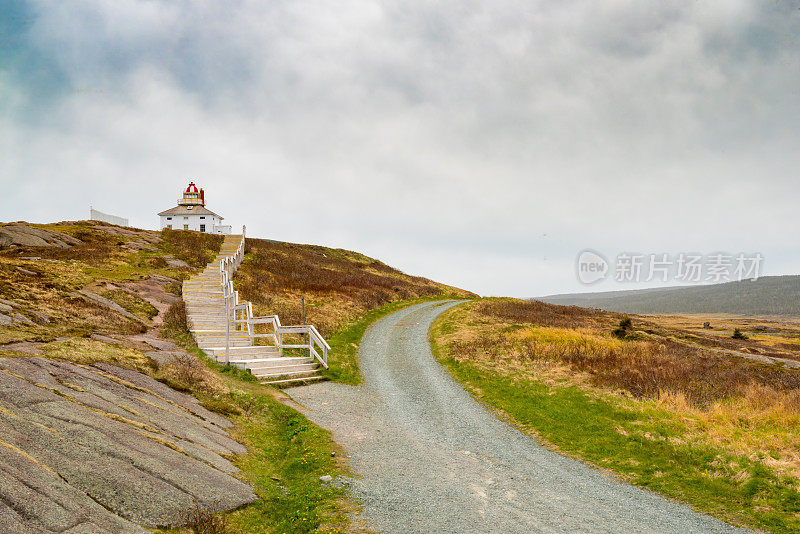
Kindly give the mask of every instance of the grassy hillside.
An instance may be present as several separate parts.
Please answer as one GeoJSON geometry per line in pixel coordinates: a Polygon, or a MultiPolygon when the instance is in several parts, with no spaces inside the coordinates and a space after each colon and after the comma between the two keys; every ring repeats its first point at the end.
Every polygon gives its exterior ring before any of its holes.
{"type": "Polygon", "coordinates": [[[723,313],[747,315],[775,315],[800,317],[800,276],[776,276],[761,278],[755,281],[748,280],[721,284],[640,290],[553,295],[537,298],[537,300],[554,304],[593,307],[611,311],[642,314],[674,314],[723,313]]]}
{"type": "Polygon", "coordinates": [[[588,461],[637,485],[650,488],[731,522],[775,532],[797,532],[800,521],[800,370],[765,364],[719,351],[728,350],[743,354],[767,355],[779,349],[784,357],[798,360],[799,325],[770,323],[770,335],[731,340],[730,333],[703,337],[678,325],[672,318],[630,317],[610,312],[511,299],[480,299],[445,311],[430,329],[435,355],[475,396],[552,448],[588,461]]]}
{"type": "Polygon", "coordinates": [[[86,337],[92,334],[127,335],[143,332],[154,325],[153,320],[159,314],[148,294],[154,290],[171,292],[177,300],[180,289],[178,281],[194,269],[183,261],[188,260],[195,266],[207,257],[212,257],[219,244],[216,238],[195,244],[177,238],[177,233],[161,233],[120,228],[100,223],[76,222],[51,225],[31,225],[36,228],[64,233],[80,240],[79,244],[66,248],[22,246],[0,249],[0,298],[5,300],[6,313],[15,320],[0,330],[0,344],[14,342],[48,342],[63,337],[86,337]],[[130,316],[110,311],[108,307],[93,301],[94,295],[110,300],[128,312],[130,316]]]}
{"type": "MultiPolygon", "coordinates": [[[[187,515],[207,524],[225,524],[235,532],[342,532],[351,530],[346,514],[356,507],[344,491],[319,480],[321,475],[339,476],[348,473],[329,435],[289,407],[279,390],[259,384],[247,373],[209,361],[195,346],[188,331],[180,295],[181,281],[204,266],[218,251],[222,237],[182,231],[146,231],[93,222],[83,221],[41,225],[0,225],[0,357],[40,356],[86,363],[105,361],[132,368],[200,399],[203,405],[234,420],[233,434],[248,447],[249,454],[236,460],[243,477],[253,484],[262,501],[225,515],[210,511],[187,511],[187,515]],[[73,246],[1,246],[11,240],[7,235],[27,232],[29,228],[43,232],[45,239],[30,239],[30,243],[56,242],[73,246]],[[159,347],[166,340],[189,352],[165,361],[159,347]]],[[[330,378],[358,382],[356,351],[363,329],[384,313],[421,299],[472,294],[402,273],[368,257],[350,251],[248,239],[247,258],[234,282],[261,314],[279,313],[285,325],[300,322],[300,296],[306,296],[308,321],[316,324],[332,343],[330,378]]]]}

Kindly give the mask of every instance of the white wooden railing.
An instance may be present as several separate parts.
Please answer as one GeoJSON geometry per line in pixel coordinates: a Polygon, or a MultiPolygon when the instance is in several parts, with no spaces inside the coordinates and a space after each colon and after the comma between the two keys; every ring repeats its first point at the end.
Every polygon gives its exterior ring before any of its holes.
{"type": "Polygon", "coordinates": [[[245,328],[254,344],[256,339],[263,338],[271,339],[282,356],[284,349],[303,349],[308,351],[309,356],[313,356],[326,368],[328,367],[327,360],[330,347],[314,325],[282,325],[278,316],[274,315],[259,317],[255,317],[252,312],[252,303],[245,303],[247,311],[245,317],[234,321],[238,328],[245,328]],[[301,335],[304,342],[300,343],[287,343],[284,338],[285,335],[301,335]],[[272,332],[260,333],[256,331],[256,325],[268,325],[272,327],[272,332]]]}
{"type": "Polygon", "coordinates": [[[236,270],[243,260],[246,234],[246,226],[243,226],[241,241],[235,253],[222,259],[219,266],[221,282],[223,293],[223,298],[225,305],[225,323],[226,327],[225,358],[226,365],[230,362],[230,331],[232,315],[235,321],[236,313],[241,306],[239,305],[238,292],[233,289],[232,277],[236,270]]]}
{"type": "Polygon", "coordinates": [[[252,308],[252,303],[239,301],[238,291],[234,290],[232,281],[233,275],[243,260],[247,227],[243,226],[241,243],[234,254],[223,259],[220,263],[220,273],[226,312],[226,332],[225,359],[226,363],[230,363],[230,331],[232,323],[236,331],[242,331],[246,329],[252,345],[255,345],[255,340],[259,338],[270,338],[282,357],[284,349],[305,349],[326,368],[328,368],[327,360],[330,347],[318,331],[314,325],[294,325],[288,326],[282,325],[277,315],[255,317],[252,308]],[[284,335],[302,335],[303,343],[284,343],[284,335]],[[256,332],[256,325],[272,325],[272,332],[260,333],[256,332]]]}

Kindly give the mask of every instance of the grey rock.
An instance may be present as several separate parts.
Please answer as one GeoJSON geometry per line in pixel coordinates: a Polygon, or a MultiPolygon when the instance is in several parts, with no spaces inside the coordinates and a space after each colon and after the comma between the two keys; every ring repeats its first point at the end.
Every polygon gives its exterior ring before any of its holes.
{"type": "Polygon", "coordinates": [[[0,304],[3,304],[7,306],[14,307],[18,307],[20,306],[16,303],[8,300],[2,299],[0,299],[0,304]]]}
{"type": "Polygon", "coordinates": [[[144,354],[153,360],[161,367],[168,365],[174,361],[177,357],[176,353],[167,351],[149,351],[144,354]]]}
{"type": "Polygon", "coordinates": [[[178,268],[191,268],[187,263],[182,260],[173,258],[169,259],[167,259],[167,264],[169,267],[178,268]]]}
{"type": "Polygon", "coordinates": [[[21,246],[44,247],[57,247],[64,248],[82,243],[81,241],[68,235],[58,232],[42,229],[33,228],[24,223],[13,223],[0,227],[0,248],[4,247],[21,246]]]}
{"type": "Polygon", "coordinates": [[[142,342],[149,345],[154,348],[163,351],[178,351],[179,347],[175,343],[148,335],[137,335],[133,336],[128,336],[128,339],[134,341],[142,342]]]}
{"type": "MultiPolygon", "coordinates": [[[[215,427],[222,429],[233,427],[232,423],[225,418],[200,406],[197,400],[192,397],[176,391],[161,383],[147,376],[132,370],[105,363],[96,363],[96,367],[135,385],[146,389],[180,406],[194,415],[210,423],[215,427]]],[[[233,453],[243,454],[247,451],[242,445],[230,439],[226,445],[233,453]]],[[[223,430],[222,435],[228,436],[223,430]]]]}
{"type": "Polygon", "coordinates": [[[3,498],[0,502],[0,531],[12,533],[43,532],[81,532],[80,527],[91,529],[84,532],[109,533],[115,532],[126,533],[146,533],[144,529],[135,524],[109,512],[99,504],[91,500],[81,491],[65,482],[58,474],[18,452],[5,447],[0,447],[0,494],[3,498]],[[13,509],[7,503],[13,503],[13,509]]]}
{"type": "Polygon", "coordinates": [[[63,361],[23,357],[0,359],[0,436],[6,447],[0,447],[0,532],[146,532],[134,523],[150,526],[178,524],[183,512],[196,506],[221,506],[227,510],[257,500],[250,486],[229,475],[237,470],[224,456],[243,447],[225,447],[230,438],[212,419],[205,419],[184,408],[197,402],[142,374],[108,365],[117,375],[97,367],[82,366],[63,361]]]}
{"type": "Polygon", "coordinates": [[[6,315],[2,314],[0,314],[0,325],[9,325],[13,323],[13,322],[12,318],[6,315]]]}
{"type": "Polygon", "coordinates": [[[16,266],[17,271],[27,276],[40,276],[40,274],[36,272],[28,270],[22,267],[18,266],[16,266]]]}
{"type": "Polygon", "coordinates": [[[156,251],[157,248],[150,244],[145,243],[137,241],[131,241],[125,244],[130,249],[136,251],[141,250],[156,251]]]}
{"type": "Polygon", "coordinates": [[[0,303],[0,311],[3,312],[12,312],[13,310],[12,306],[6,304],[0,303]]]}
{"type": "Polygon", "coordinates": [[[51,323],[51,317],[41,312],[33,310],[29,310],[29,313],[33,314],[37,319],[43,323],[47,324],[51,323]]]}
{"type": "Polygon", "coordinates": [[[92,333],[90,337],[95,340],[110,344],[118,344],[122,343],[118,340],[101,334],[92,333]]]}
{"type": "Polygon", "coordinates": [[[176,283],[180,282],[178,280],[171,277],[166,276],[157,274],[151,274],[150,279],[165,283],[176,283]]]}
{"type": "Polygon", "coordinates": [[[328,475],[324,475],[319,477],[319,480],[326,483],[333,481],[332,476],[328,475]]]}
{"type": "Polygon", "coordinates": [[[2,345],[0,345],[0,350],[34,355],[43,354],[43,351],[39,348],[43,343],[27,342],[19,342],[17,343],[13,343],[2,345]]]}
{"type": "Polygon", "coordinates": [[[13,322],[18,323],[30,325],[34,325],[36,324],[25,316],[19,313],[15,313],[13,317],[13,322]]]}
{"type": "Polygon", "coordinates": [[[130,319],[140,323],[146,326],[150,326],[146,322],[127,311],[118,304],[89,290],[82,289],[77,292],[72,292],[68,295],[76,298],[80,298],[112,310],[130,319]]]}

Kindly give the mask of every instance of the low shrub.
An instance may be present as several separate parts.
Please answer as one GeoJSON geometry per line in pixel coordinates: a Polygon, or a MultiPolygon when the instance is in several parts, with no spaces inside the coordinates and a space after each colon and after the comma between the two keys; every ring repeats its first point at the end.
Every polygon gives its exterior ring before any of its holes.
{"type": "Polygon", "coordinates": [[[739,328],[735,328],[731,337],[734,339],[746,340],[750,338],[744,334],[743,334],[739,328]]]}
{"type": "Polygon", "coordinates": [[[207,507],[203,507],[195,500],[194,507],[184,512],[181,518],[183,524],[190,529],[193,534],[226,534],[229,530],[227,516],[220,512],[225,508],[217,504],[207,507]]]}
{"type": "Polygon", "coordinates": [[[187,332],[188,328],[185,303],[182,299],[172,305],[167,311],[164,316],[164,321],[162,327],[163,332],[167,338],[175,337],[183,334],[187,332]]]}

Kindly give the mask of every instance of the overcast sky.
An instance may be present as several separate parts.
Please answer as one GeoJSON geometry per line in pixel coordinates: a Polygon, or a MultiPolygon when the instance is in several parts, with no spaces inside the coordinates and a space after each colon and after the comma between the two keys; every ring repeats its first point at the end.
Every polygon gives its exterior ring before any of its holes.
{"type": "Polygon", "coordinates": [[[576,280],[574,262],[581,249],[592,248],[613,259],[619,252],[662,253],[762,252],[765,274],[800,274],[800,4],[796,1],[634,1],[612,0],[373,1],[45,0],[28,2],[0,0],[0,220],[56,221],[88,218],[88,207],[127,217],[135,227],[158,228],[156,213],[172,207],[190,178],[206,190],[207,205],[236,227],[246,224],[250,236],[342,247],[366,253],[402,270],[490,295],[532,296],[560,292],[633,288],[610,280],[586,288],[576,280]]]}

